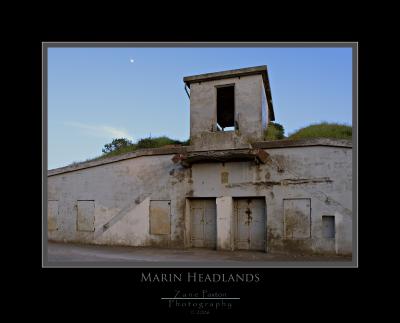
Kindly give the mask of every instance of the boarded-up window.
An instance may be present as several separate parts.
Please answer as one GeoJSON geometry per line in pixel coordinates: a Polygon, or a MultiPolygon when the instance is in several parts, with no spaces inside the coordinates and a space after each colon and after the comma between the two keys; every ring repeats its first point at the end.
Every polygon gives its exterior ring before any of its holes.
{"type": "Polygon", "coordinates": [[[58,201],[56,200],[52,200],[48,201],[48,216],[47,220],[48,230],[51,231],[58,230],[58,220],[59,216],[58,205],[58,201]]]}
{"type": "Polygon", "coordinates": [[[77,231],[84,231],[91,232],[95,231],[95,225],[94,227],[95,219],[95,204],[93,200],[78,200],[77,203],[77,231]]]}
{"type": "Polygon", "coordinates": [[[286,239],[305,239],[311,237],[311,199],[284,199],[284,233],[286,239]]]}
{"type": "Polygon", "coordinates": [[[167,200],[151,200],[150,203],[149,218],[150,216],[150,234],[157,235],[165,235],[170,234],[170,207],[171,201],[167,200]]]}
{"type": "Polygon", "coordinates": [[[323,237],[329,239],[335,238],[335,217],[333,216],[329,216],[325,215],[327,216],[322,216],[322,229],[323,237]]]}

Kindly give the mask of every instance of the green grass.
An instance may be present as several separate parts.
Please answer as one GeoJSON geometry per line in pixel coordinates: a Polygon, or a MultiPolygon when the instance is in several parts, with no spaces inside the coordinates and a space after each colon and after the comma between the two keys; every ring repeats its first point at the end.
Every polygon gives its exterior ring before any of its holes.
{"type": "Polygon", "coordinates": [[[264,140],[269,141],[273,140],[277,140],[284,139],[284,129],[282,125],[277,123],[271,122],[270,121],[264,133],[264,140]]]}
{"type": "Polygon", "coordinates": [[[318,124],[313,124],[309,126],[300,129],[289,135],[287,139],[291,139],[295,140],[297,139],[314,138],[320,138],[347,139],[352,139],[352,127],[344,124],[332,123],[323,122],[318,124]]]}
{"type": "Polygon", "coordinates": [[[144,138],[139,140],[136,145],[137,145],[137,149],[152,148],[158,148],[169,145],[188,145],[188,140],[183,142],[178,140],[174,140],[169,138],[165,136],[160,136],[162,137],[148,138],[144,138]]]}
{"type": "MultiPolygon", "coordinates": [[[[284,135],[284,129],[281,124],[270,122],[264,134],[264,140],[268,141],[273,140],[288,139],[297,140],[295,139],[316,138],[352,139],[352,127],[344,124],[322,122],[318,124],[313,124],[298,130],[291,134],[286,138],[284,135]]],[[[156,148],[164,147],[170,145],[175,145],[186,146],[190,145],[190,140],[182,141],[172,139],[165,136],[150,138],[142,138],[137,142],[110,152],[104,153],[97,157],[86,160],[82,162],[74,162],[70,164],[70,166],[92,161],[98,160],[109,157],[112,157],[135,151],[139,149],[156,148]]]]}
{"type": "Polygon", "coordinates": [[[98,160],[110,157],[112,157],[124,154],[137,151],[138,149],[155,148],[159,148],[171,145],[187,146],[190,145],[190,140],[182,141],[172,139],[165,136],[150,138],[144,138],[140,139],[137,143],[132,143],[131,145],[125,146],[110,152],[104,153],[102,155],[80,162],[73,162],[68,166],[74,166],[85,162],[89,162],[98,160]]]}

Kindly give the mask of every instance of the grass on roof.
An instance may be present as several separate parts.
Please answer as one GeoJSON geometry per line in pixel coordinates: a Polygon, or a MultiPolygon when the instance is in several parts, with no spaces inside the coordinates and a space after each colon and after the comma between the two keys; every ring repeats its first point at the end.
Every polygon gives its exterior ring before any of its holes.
{"type": "Polygon", "coordinates": [[[297,140],[295,139],[317,138],[321,138],[344,139],[348,139],[348,140],[352,139],[352,127],[348,125],[344,124],[323,122],[322,123],[314,124],[308,126],[300,129],[294,132],[288,136],[288,139],[297,140]]]}
{"type": "MultiPolygon", "coordinates": [[[[350,141],[352,137],[352,127],[345,124],[322,122],[323,123],[314,124],[301,128],[291,134],[287,137],[284,136],[284,128],[280,124],[271,122],[268,126],[264,134],[264,140],[268,141],[273,140],[289,139],[294,140],[300,139],[315,138],[349,139],[350,141]]],[[[131,152],[135,152],[139,149],[154,148],[158,148],[168,146],[186,146],[190,145],[190,140],[183,141],[175,140],[165,136],[151,138],[151,137],[139,139],[136,143],[131,143],[127,145],[106,153],[94,158],[88,159],[82,162],[74,162],[70,165],[77,165],[84,162],[88,162],[116,156],[131,152]]]]}
{"type": "Polygon", "coordinates": [[[121,147],[115,150],[108,152],[96,157],[88,159],[84,161],[80,162],[74,162],[69,165],[77,165],[85,162],[89,162],[99,160],[110,157],[112,157],[136,151],[140,149],[153,148],[159,148],[167,146],[187,146],[190,144],[190,140],[182,141],[172,139],[165,136],[156,137],[152,138],[151,137],[139,139],[138,142],[130,144],[126,146],[121,147]]]}

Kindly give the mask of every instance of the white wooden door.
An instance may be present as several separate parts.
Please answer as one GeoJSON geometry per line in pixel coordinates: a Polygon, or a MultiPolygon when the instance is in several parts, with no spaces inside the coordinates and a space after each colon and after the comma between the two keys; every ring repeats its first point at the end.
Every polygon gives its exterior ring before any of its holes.
{"type": "Polygon", "coordinates": [[[192,247],[199,247],[215,249],[216,247],[216,204],[215,199],[197,199],[191,201],[190,213],[191,219],[191,239],[192,247]]]}

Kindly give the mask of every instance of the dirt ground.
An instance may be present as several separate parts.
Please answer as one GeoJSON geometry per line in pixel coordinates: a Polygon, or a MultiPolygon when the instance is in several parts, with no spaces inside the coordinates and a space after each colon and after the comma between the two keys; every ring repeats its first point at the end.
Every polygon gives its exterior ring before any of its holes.
{"type": "Polygon", "coordinates": [[[222,262],[228,264],[233,264],[237,263],[246,264],[249,262],[256,264],[262,262],[291,261],[305,261],[310,262],[318,261],[341,262],[350,262],[352,257],[332,256],[304,255],[271,254],[262,252],[250,251],[220,251],[196,248],[186,249],[167,249],[147,247],[132,247],[110,246],[88,245],[65,243],[48,242],[48,262],[135,262],[172,262],[176,263],[183,262],[197,263],[206,262],[222,262]]]}

